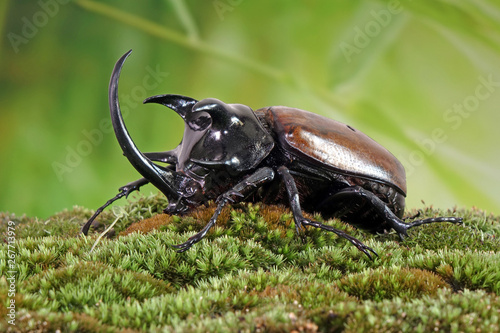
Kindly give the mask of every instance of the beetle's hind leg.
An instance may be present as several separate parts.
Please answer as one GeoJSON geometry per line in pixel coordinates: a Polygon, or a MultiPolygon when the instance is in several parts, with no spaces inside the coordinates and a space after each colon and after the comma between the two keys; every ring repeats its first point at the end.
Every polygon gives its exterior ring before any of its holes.
{"type": "Polygon", "coordinates": [[[367,255],[371,260],[372,258],[370,252],[378,256],[378,254],[371,248],[367,246],[357,239],[340,230],[313,220],[308,219],[303,216],[300,204],[298,191],[294,180],[287,167],[282,166],[277,170],[284,182],[288,195],[290,204],[297,229],[303,225],[307,226],[307,225],[311,226],[335,233],[335,234],[348,240],[361,251],[367,255]]]}
{"type": "Polygon", "coordinates": [[[436,217],[434,218],[430,218],[419,220],[414,221],[410,223],[406,223],[406,230],[410,229],[411,228],[425,224],[440,222],[460,223],[464,223],[462,218],[454,217],[436,217]]]}
{"type": "MultiPolygon", "coordinates": [[[[462,223],[462,218],[452,217],[439,217],[417,220],[410,223],[406,223],[397,217],[391,209],[379,198],[373,193],[359,186],[353,186],[344,189],[336,193],[332,198],[339,201],[346,200],[353,200],[355,197],[360,198],[364,198],[375,211],[382,217],[385,222],[397,232],[401,240],[404,241],[404,237],[408,236],[407,231],[411,228],[425,224],[439,222],[462,223]]],[[[408,218],[411,219],[417,217],[415,216],[408,218]]]]}

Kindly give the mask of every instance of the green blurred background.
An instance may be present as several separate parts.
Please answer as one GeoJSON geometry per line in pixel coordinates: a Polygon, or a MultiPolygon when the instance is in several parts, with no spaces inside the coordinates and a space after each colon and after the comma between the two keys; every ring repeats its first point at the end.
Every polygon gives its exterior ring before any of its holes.
{"type": "MultiPolygon", "coordinates": [[[[179,0],[135,1],[3,0],[0,5],[0,31],[2,38],[0,53],[0,211],[46,217],[65,208],[80,205],[95,209],[116,193],[118,187],[140,177],[123,156],[108,126],[107,86],[114,63],[127,50],[134,49],[123,70],[120,84],[121,104],[129,110],[125,120],[136,143],[144,151],[159,151],[174,148],[181,140],[183,123],[175,113],[156,105],[141,105],[140,101],[147,96],[166,93],[183,94],[197,99],[215,97],[229,103],[243,103],[255,108],[272,105],[285,105],[305,109],[347,123],[371,136],[401,159],[407,170],[408,186],[407,207],[422,208],[421,200],[440,208],[475,206],[500,215],[500,129],[500,5],[495,0],[431,1],[256,1],[242,0],[186,1],[179,0]]],[[[142,192],[157,192],[149,184],[142,192]]]]}

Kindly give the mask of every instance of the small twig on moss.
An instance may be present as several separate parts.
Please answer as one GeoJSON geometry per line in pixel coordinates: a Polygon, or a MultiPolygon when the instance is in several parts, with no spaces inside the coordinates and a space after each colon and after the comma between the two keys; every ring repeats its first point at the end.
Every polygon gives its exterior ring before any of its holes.
{"type": "Polygon", "coordinates": [[[119,211],[118,213],[114,211],[112,212],[115,214],[116,218],[106,230],[102,233],[99,236],[93,245],[90,251],[91,254],[93,250],[100,241],[102,238],[104,236],[110,231],[120,218],[124,217],[126,214],[126,213],[123,207],[117,207],[119,211]]]}

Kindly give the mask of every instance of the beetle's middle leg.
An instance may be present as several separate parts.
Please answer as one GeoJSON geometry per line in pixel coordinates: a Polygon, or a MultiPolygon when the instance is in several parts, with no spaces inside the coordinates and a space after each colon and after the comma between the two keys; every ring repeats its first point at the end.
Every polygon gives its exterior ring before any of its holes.
{"type": "Polygon", "coordinates": [[[335,234],[348,240],[371,259],[370,252],[378,256],[378,254],[371,248],[367,246],[357,239],[340,230],[313,220],[308,219],[303,216],[300,204],[298,191],[293,177],[285,166],[281,166],[278,171],[284,182],[287,191],[290,204],[296,226],[308,225],[335,233],[335,234]]]}
{"type": "Polygon", "coordinates": [[[216,203],[218,204],[214,214],[206,226],[199,232],[191,237],[185,242],[181,244],[172,246],[178,249],[177,252],[183,252],[189,249],[194,244],[202,240],[208,232],[215,224],[224,206],[230,202],[232,203],[241,200],[253,192],[262,185],[271,181],[274,179],[274,171],[268,167],[264,167],[259,169],[229,190],[218,197],[216,203]]]}

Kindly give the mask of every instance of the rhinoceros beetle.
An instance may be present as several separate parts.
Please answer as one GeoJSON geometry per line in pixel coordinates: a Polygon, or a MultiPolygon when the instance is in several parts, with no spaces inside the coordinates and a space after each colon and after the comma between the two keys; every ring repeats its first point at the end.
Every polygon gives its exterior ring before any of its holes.
{"type": "Polygon", "coordinates": [[[354,226],[374,233],[394,229],[402,239],[410,228],[433,222],[461,223],[463,219],[455,217],[443,217],[429,218],[406,223],[402,220],[405,204],[406,188],[405,169],[391,153],[368,136],[352,127],[307,111],[281,106],[268,107],[253,111],[250,107],[239,104],[226,104],[219,100],[210,98],[199,101],[185,96],[167,94],[147,98],[143,103],[159,103],[175,111],[185,122],[183,140],[174,150],[144,154],[138,149],[129,134],[123,120],[118,99],[118,80],[124,61],[130,55],[130,50],[117,61],[111,77],[109,91],[110,114],[116,137],[127,159],[143,177],[120,188],[118,194],[97,210],[81,230],[86,235],[92,222],[109,204],[150,182],[168,198],[169,203],[164,212],[172,214],[181,214],[215,199],[217,206],[214,214],[206,226],[184,243],[173,246],[181,253],[201,240],[214,225],[225,204],[241,201],[288,204],[292,210],[297,234],[306,225],[332,232],[346,239],[371,258],[370,252],[377,255],[375,251],[357,239],[340,230],[304,217],[302,211],[319,212],[325,219],[337,217],[354,226]],[[164,162],[165,167],[153,162],[164,162]]]}

